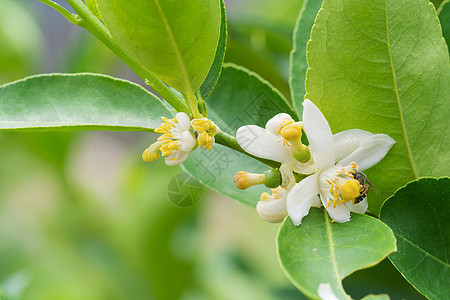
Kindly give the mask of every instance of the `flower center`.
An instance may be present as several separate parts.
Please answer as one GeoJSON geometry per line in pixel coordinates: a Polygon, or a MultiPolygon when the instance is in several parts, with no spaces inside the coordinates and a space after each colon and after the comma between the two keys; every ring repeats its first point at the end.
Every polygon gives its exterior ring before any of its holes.
{"type": "Polygon", "coordinates": [[[191,121],[191,125],[193,129],[197,132],[198,136],[198,145],[203,149],[207,150],[211,150],[212,147],[214,142],[214,138],[213,138],[219,131],[219,130],[218,126],[214,124],[215,123],[206,118],[202,118],[200,119],[195,119],[191,121]]]}
{"type": "Polygon", "coordinates": [[[327,171],[324,172],[325,178],[324,178],[329,188],[330,197],[329,198],[327,208],[333,204],[334,208],[344,203],[351,202],[355,204],[355,200],[365,195],[366,189],[363,183],[354,178],[355,171],[359,168],[356,163],[352,163],[346,167],[338,166],[330,170],[332,174],[326,174],[327,171]]]}

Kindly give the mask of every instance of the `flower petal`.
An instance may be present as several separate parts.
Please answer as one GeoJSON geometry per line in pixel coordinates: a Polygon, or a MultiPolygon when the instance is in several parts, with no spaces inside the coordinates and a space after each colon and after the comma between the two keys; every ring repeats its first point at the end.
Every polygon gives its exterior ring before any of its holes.
{"type": "Polygon", "coordinates": [[[301,222],[303,218],[309,213],[310,208],[313,204],[317,204],[317,199],[319,191],[318,179],[318,175],[319,174],[315,173],[296,184],[289,192],[287,197],[286,204],[287,211],[294,225],[298,226],[301,222]]]}
{"type": "Polygon", "coordinates": [[[352,129],[344,131],[338,133],[333,136],[335,143],[335,160],[338,161],[350,154],[360,146],[362,142],[374,135],[367,131],[356,129],[352,129]]]}
{"type": "Polygon", "coordinates": [[[363,200],[356,204],[353,204],[350,202],[345,203],[345,204],[350,211],[353,212],[363,214],[367,211],[368,205],[367,197],[366,196],[363,200]]]}
{"type": "Polygon", "coordinates": [[[293,159],[291,148],[287,145],[283,143],[282,139],[265,130],[265,129],[255,125],[247,125],[239,128],[236,133],[236,139],[240,146],[247,152],[258,157],[272,160],[283,163],[291,163],[293,159]]]}
{"type": "Polygon", "coordinates": [[[181,130],[186,131],[187,131],[190,129],[191,123],[189,116],[185,113],[184,112],[180,112],[176,114],[176,118],[181,129],[181,130]]]}
{"type": "Polygon", "coordinates": [[[352,162],[356,162],[358,165],[360,170],[364,170],[369,168],[378,163],[382,159],[383,159],[388,152],[395,143],[393,139],[387,135],[383,134],[376,134],[369,137],[363,141],[359,147],[350,154],[338,162],[338,165],[347,165],[352,162]]]}
{"type": "Polygon", "coordinates": [[[332,199],[326,196],[322,193],[321,192],[320,197],[323,205],[326,209],[327,210],[330,217],[336,222],[341,223],[346,222],[350,220],[350,212],[346,205],[338,205],[334,208],[333,205],[328,206],[328,200],[332,201],[332,199]]]}
{"type": "Polygon", "coordinates": [[[184,131],[181,136],[181,140],[179,142],[181,145],[180,150],[183,151],[192,151],[192,150],[196,144],[196,141],[192,134],[188,131],[184,131]]]}
{"type": "Polygon", "coordinates": [[[323,170],[333,166],[335,162],[334,151],[334,141],[332,133],[327,121],[321,112],[310,100],[306,99],[303,103],[304,110],[303,111],[303,119],[304,129],[307,136],[313,157],[318,165],[319,170],[323,170]]]}
{"type": "Polygon", "coordinates": [[[318,289],[318,293],[319,297],[323,300],[339,300],[333,292],[330,284],[328,283],[320,283],[318,289]]]}
{"type": "Polygon", "coordinates": [[[171,155],[165,158],[165,162],[167,166],[176,166],[180,164],[185,161],[188,157],[190,153],[190,150],[189,152],[179,151],[174,151],[171,155]]]}
{"type": "Polygon", "coordinates": [[[268,222],[274,223],[278,223],[283,221],[287,214],[286,207],[286,191],[283,197],[276,199],[267,200],[258,202],[256,208],[259,216],[268,222]]]}
{"type": "Polygon", "coordinates": [[[311,174],[317,171],[317,165],[314,160],[315,159],[311,159],[305,163],[302,163],[296,160],[294,162],[292,169],[297,173],[307,175],[311,174]]]}
{"type": "Polygon", "coordinates": [[[273,117],[266,123],[266,127],[264,128],[270,132],[275,135],[279,135],[280,133],[279,132],[282,126],[286,124],[287,122],[292,121],[293,121],[292,117],[288,114],[284,113],[279,113],[273,117]]]}

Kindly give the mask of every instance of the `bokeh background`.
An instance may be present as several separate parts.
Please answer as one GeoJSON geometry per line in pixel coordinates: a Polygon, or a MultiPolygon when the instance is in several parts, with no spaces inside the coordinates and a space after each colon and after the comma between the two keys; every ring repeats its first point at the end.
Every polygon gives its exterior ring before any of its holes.
{"type": "MultiPolygon", "coordinates": [[[[0,133],[0,300],[37,299],[55,300],[146,299],[190,300],[195,299],[240,300],[257,299],[306,299],[288,282],[277,263],[275,241],[278,225],[266,223],[257,216],[255,209],[238,203],[205,188],[199,201],[193,207],[181,208],[173,205],[168,197],[167,187],[172,178],[182,172],[181,168],[167,168],[161,160],[150,165],[141,161],[141,153],[157,136],[147,133],[79,132],[75,133],[8,133],[0,133]]],[[[107,74],[142,84],[141,80],[105,47],[88,33],[68,22],[56,12],[36,0],[0,0],[0,85],[32,74],[58,72],[91,72],[107,74]]],[[[289,99],[288,68],[292,31],[302,4],[302,0],[225,0],[229,21],[229,41],[225,60],[246,66],[271,82],[289,99]]],[[[344,287],[356,300],[369,293],[389,293],[392,299],[424,299],[396,271],[386,259],[379,266],[357,272],[344,280],[344,287]]],[[[66,6],[65,1],[54,1],[66,6]]]]}

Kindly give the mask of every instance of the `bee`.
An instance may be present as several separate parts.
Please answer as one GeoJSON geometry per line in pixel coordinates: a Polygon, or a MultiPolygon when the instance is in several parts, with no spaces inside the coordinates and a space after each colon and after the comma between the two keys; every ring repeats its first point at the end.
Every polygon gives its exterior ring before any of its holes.
{"type": "Polygon", "coordinates": [[[354,203],[356,204],[360,202],[367,197],[367,195],[369,191],[369,185],[377,194],[381,194],[367,178],[365,174],[355,169],[354,169],[352,173],[355,180],[357,180],[360,184],[361,185],[360,190],[359,189],[360,194],[356,199],[355,197],[354,203]]]}

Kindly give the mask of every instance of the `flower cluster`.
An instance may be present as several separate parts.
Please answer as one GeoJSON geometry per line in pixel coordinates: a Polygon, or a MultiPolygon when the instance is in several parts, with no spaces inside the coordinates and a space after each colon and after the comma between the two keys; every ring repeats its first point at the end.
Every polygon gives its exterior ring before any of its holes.
{"type": "MultiPolygon", "coordinates": [[[[303,122],[295,122],[288,114],[279,114],[268,121],[265,128],[252,125],[244,126],[238,129],[236,136],[238,142],[245,151],[255,156],[281,163],[279,170],[280,176],[279,187],[272,189],[273,194],[263,193],[257,205],[257,212],[265,220],[271,222],[281,222],[287,214],[295,225],[299,225],[304,217],[308,214],[311,206],[324,206],[333,220],[337,222],[345,222],[350,220],[350,212],[365,213],[368,206],[366,197],[368,192],[367,180],[361,170],[367,169],[379,162],[387,153],[396,141],[384,134],[373,134],[369,132],[356,129],[344,131],[333,135],[326,119],[317,107],[309,100],[305,100],[303,104],[303,122]],[[301,139],[303,130],[310,145],[304,145],[301,139]]],[[[265,183],[266,178],[258,174],[240,172],[234,177],[238,187],[244,189],[252,185],[265,183]]]]}
{"type": "Polygon", "coordinates": [[[186,160],[191,152],[198,146],[203,149],[210,150],[214,144],[215,139],[214,136],[219,132],[219,128],[210,120],[206,118],[196,119],[190,120],[189,116],[185,113],[179,111],[173,119],[169,119],[162,117],[163,122],[154,132],[162,134],[155,143],[152,144],[143,152],[142,157],[144,161],[151,162],[160,157],[159,151],[165,157],[165,161],[168,166],[175,166],[180,164],[186,160]]]}

